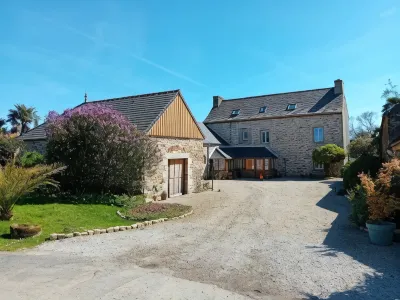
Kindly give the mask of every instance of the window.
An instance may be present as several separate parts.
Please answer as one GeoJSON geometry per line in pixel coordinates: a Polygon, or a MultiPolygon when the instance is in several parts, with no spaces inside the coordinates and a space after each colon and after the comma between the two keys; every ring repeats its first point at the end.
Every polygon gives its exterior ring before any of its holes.
{"type": "Polygon", "coordinates": [[[246,165],[245,163],[246,170],[254,170],[254,159],[246,159],[246,165]]]}
{"type": "Polygon", "coordinates": [[[287,109],[288,110],[292,110],[296,109],[297,105],[295,104],[288,104],[287,109]]]}
{"type": "Polygon", "coordinates": [[[267,131],[261,131],[261,143],[269,143],[269,132],[267,131]]]}
{"type": "Polygon", "coordinates": [[[322,127],[318,128],[314,128],[314,142],[318,143],[319,142],[323,142],[324,140],[324,132],[322,127]]]}
{"type": "Polygon", "coordinates": [[[234,116],[239,115],[240,111],[240,109],[235,109],[237,110],[232,110],[232,111],[231,115],[234,116]]]}
{"type": "Polygon", "coordinates": [[[313,163],[313,166],[315,170],[323,170],[324,169],[324,165],[322,164],[313,163]]]}
{"type": "Polygon", "coordinates": [[[247,129],[244,129],[242,132],[242,140],[244,141],[248,141],[248,133],[247,129]]]}
{"type": "Polygon", "coordinates": [[[265,113],[266,112],[266,108],[268,107],[264,106],[262,107],[260,107],[259,112],[260,113],[265,113]]]}
{"type": "Polygon", "coordinates": [[[264,160],[262,159],[256,159],[256,169],[259,170],[263,170],[263,169],[264,165],[263,167],[264,160]]]}
{"type": "Polygon", "coordinates": [[[269,159],[265,159],[265,170],[269,170],[269,159]]]}

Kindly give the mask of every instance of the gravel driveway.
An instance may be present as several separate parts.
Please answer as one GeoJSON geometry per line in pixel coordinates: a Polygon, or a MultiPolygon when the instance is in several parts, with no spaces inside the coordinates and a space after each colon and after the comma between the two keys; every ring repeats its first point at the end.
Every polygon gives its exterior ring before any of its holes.
{"type": "Polygon", "coordinates": [[[335,181],[282,180],[263,181],[219,181],[215,183],[217,191],[188,195],[173,199],[173,201],[194,206],[194,214],[185,219],[157,224],[143,230],[128,231],[98,236],[82,237],[46,243],[35,249],[22,252],[0,254],[0,282],[2,299],[229,299],[394,299],[400,299],[400,244],[389,247],[380,247],[369,244],[367,234],[351,226],[347,220],[349,211],[347,200],[331,191],[331,187],[340,184],[335,181]]]}

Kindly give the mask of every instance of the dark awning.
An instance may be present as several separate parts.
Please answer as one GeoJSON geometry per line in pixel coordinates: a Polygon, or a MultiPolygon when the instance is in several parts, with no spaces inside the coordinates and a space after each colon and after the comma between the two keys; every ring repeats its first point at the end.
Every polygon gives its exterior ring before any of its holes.
{"type": "Polygon", "coordinates": [[[231,158],[278,158],[275,154],[266,147],[219,147],[220,152],[221,151],[231,158]]]}

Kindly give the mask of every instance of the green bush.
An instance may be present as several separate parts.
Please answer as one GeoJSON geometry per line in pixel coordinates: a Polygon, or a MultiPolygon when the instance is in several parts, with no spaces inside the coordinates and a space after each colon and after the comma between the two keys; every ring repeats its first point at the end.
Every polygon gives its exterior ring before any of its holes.
{"type": "Polygon", "coordinates": [[[18,149],[23,150],[24,148],[24,144],[22,141],[18,140],[14,137],[13,136],[5,135],[0,134],[0,166],[4,166],[7,162],[11,160],[18,149]]]}
{"type": "Polygon", "coordinates": [[[356,185],[354,189],[350,190],[348,197],[352,206],[352,211],[350,216],[350,220],[354,223],[359,226],[365,226],[365,224],[369,217],[367,201],[367,196],[362,186],[360,185],[356,185]]]}
{"type": "Polygon", "coordinates": [[[343,180],[344,188],[347,190],[354,188],[358,184],[360,184],[360,181],[358,175],[363,172],[363,173],[370,174],[370,176],[375,177],[377,173],[381,166],[381,163],[378,157],[373,156],[369,155],[363,155],[358,158],[349,164],[346,164],[343,169],[343,180]]]}
{"type": "Polygon", "coordinates": [[[350,165],[351,165],[352,161],[348,161],[345,165],[344,164],[340,171],[341,178],[345,177],[344,176],[345,169],[346,171],[347,169],[350,165]]]}
{"type": "Polygon", "coordinates": [[[113,201],[115,205],[123,207],[127,209],[132,209],[140,205],[145,203],[145,199],[144,195],[131,196],[124,194],[122,195],[115,195],[113,201]]]}
{"type": "Polygon", "coordinates": [[[344,149],[334,144],[329,144],[322,146],[318,147],[314,150],[312,154],[312,158],[315,163],[324,165],[324,171],[326,176],[338,176],[340,175],[338,163],[345,159],[345,153],[344,149]]]}
{"type": "Polygon", "coordinates": [[[41,154],[37,152],[25,152],[21,158],[21,165],[24,167],[32,167],[40,164],[44,164],[45,162],[44,156],[41,154]]]}

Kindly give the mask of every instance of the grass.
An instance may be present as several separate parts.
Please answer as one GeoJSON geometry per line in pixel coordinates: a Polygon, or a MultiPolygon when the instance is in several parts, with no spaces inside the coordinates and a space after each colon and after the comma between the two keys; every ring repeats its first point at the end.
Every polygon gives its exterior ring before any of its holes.
{"type": "MultiPolygon", "coordinates": [[[[58,199],[36,199],[31,198],[22,200],[20,205],[16,205],[13,210],[14,216],[11,221],[0,221],[0,251],[12,251],[24,248],[28,248],[36,246],[42,243],[48,238],[51,233],[69,233],[77,231],[83,231],[91,229],[123,225],[132,225],[133,221],[120,218],[116,213],[121,207],[102,204],[82,204],[54,203],[58,199]],[[18,223],[22,224],[27,223],[40,225],[42,229],[41,235],[20,240],[10,239],[10,225],[14,223],[18,223]]],[[[64,200],[59,202],[66,202],[64,200]]]]}
{"type": "Polygon", "coordinates": [[[126,214],[129,219],[136,221],[140,221],[156,219],[163,218],[171,218],[180,216],[191,211],[193,207],[185,205],[165,203],[159,204],[161,203],[148,203],[143,205],[142,205],[127,211],[126,214]]]}

